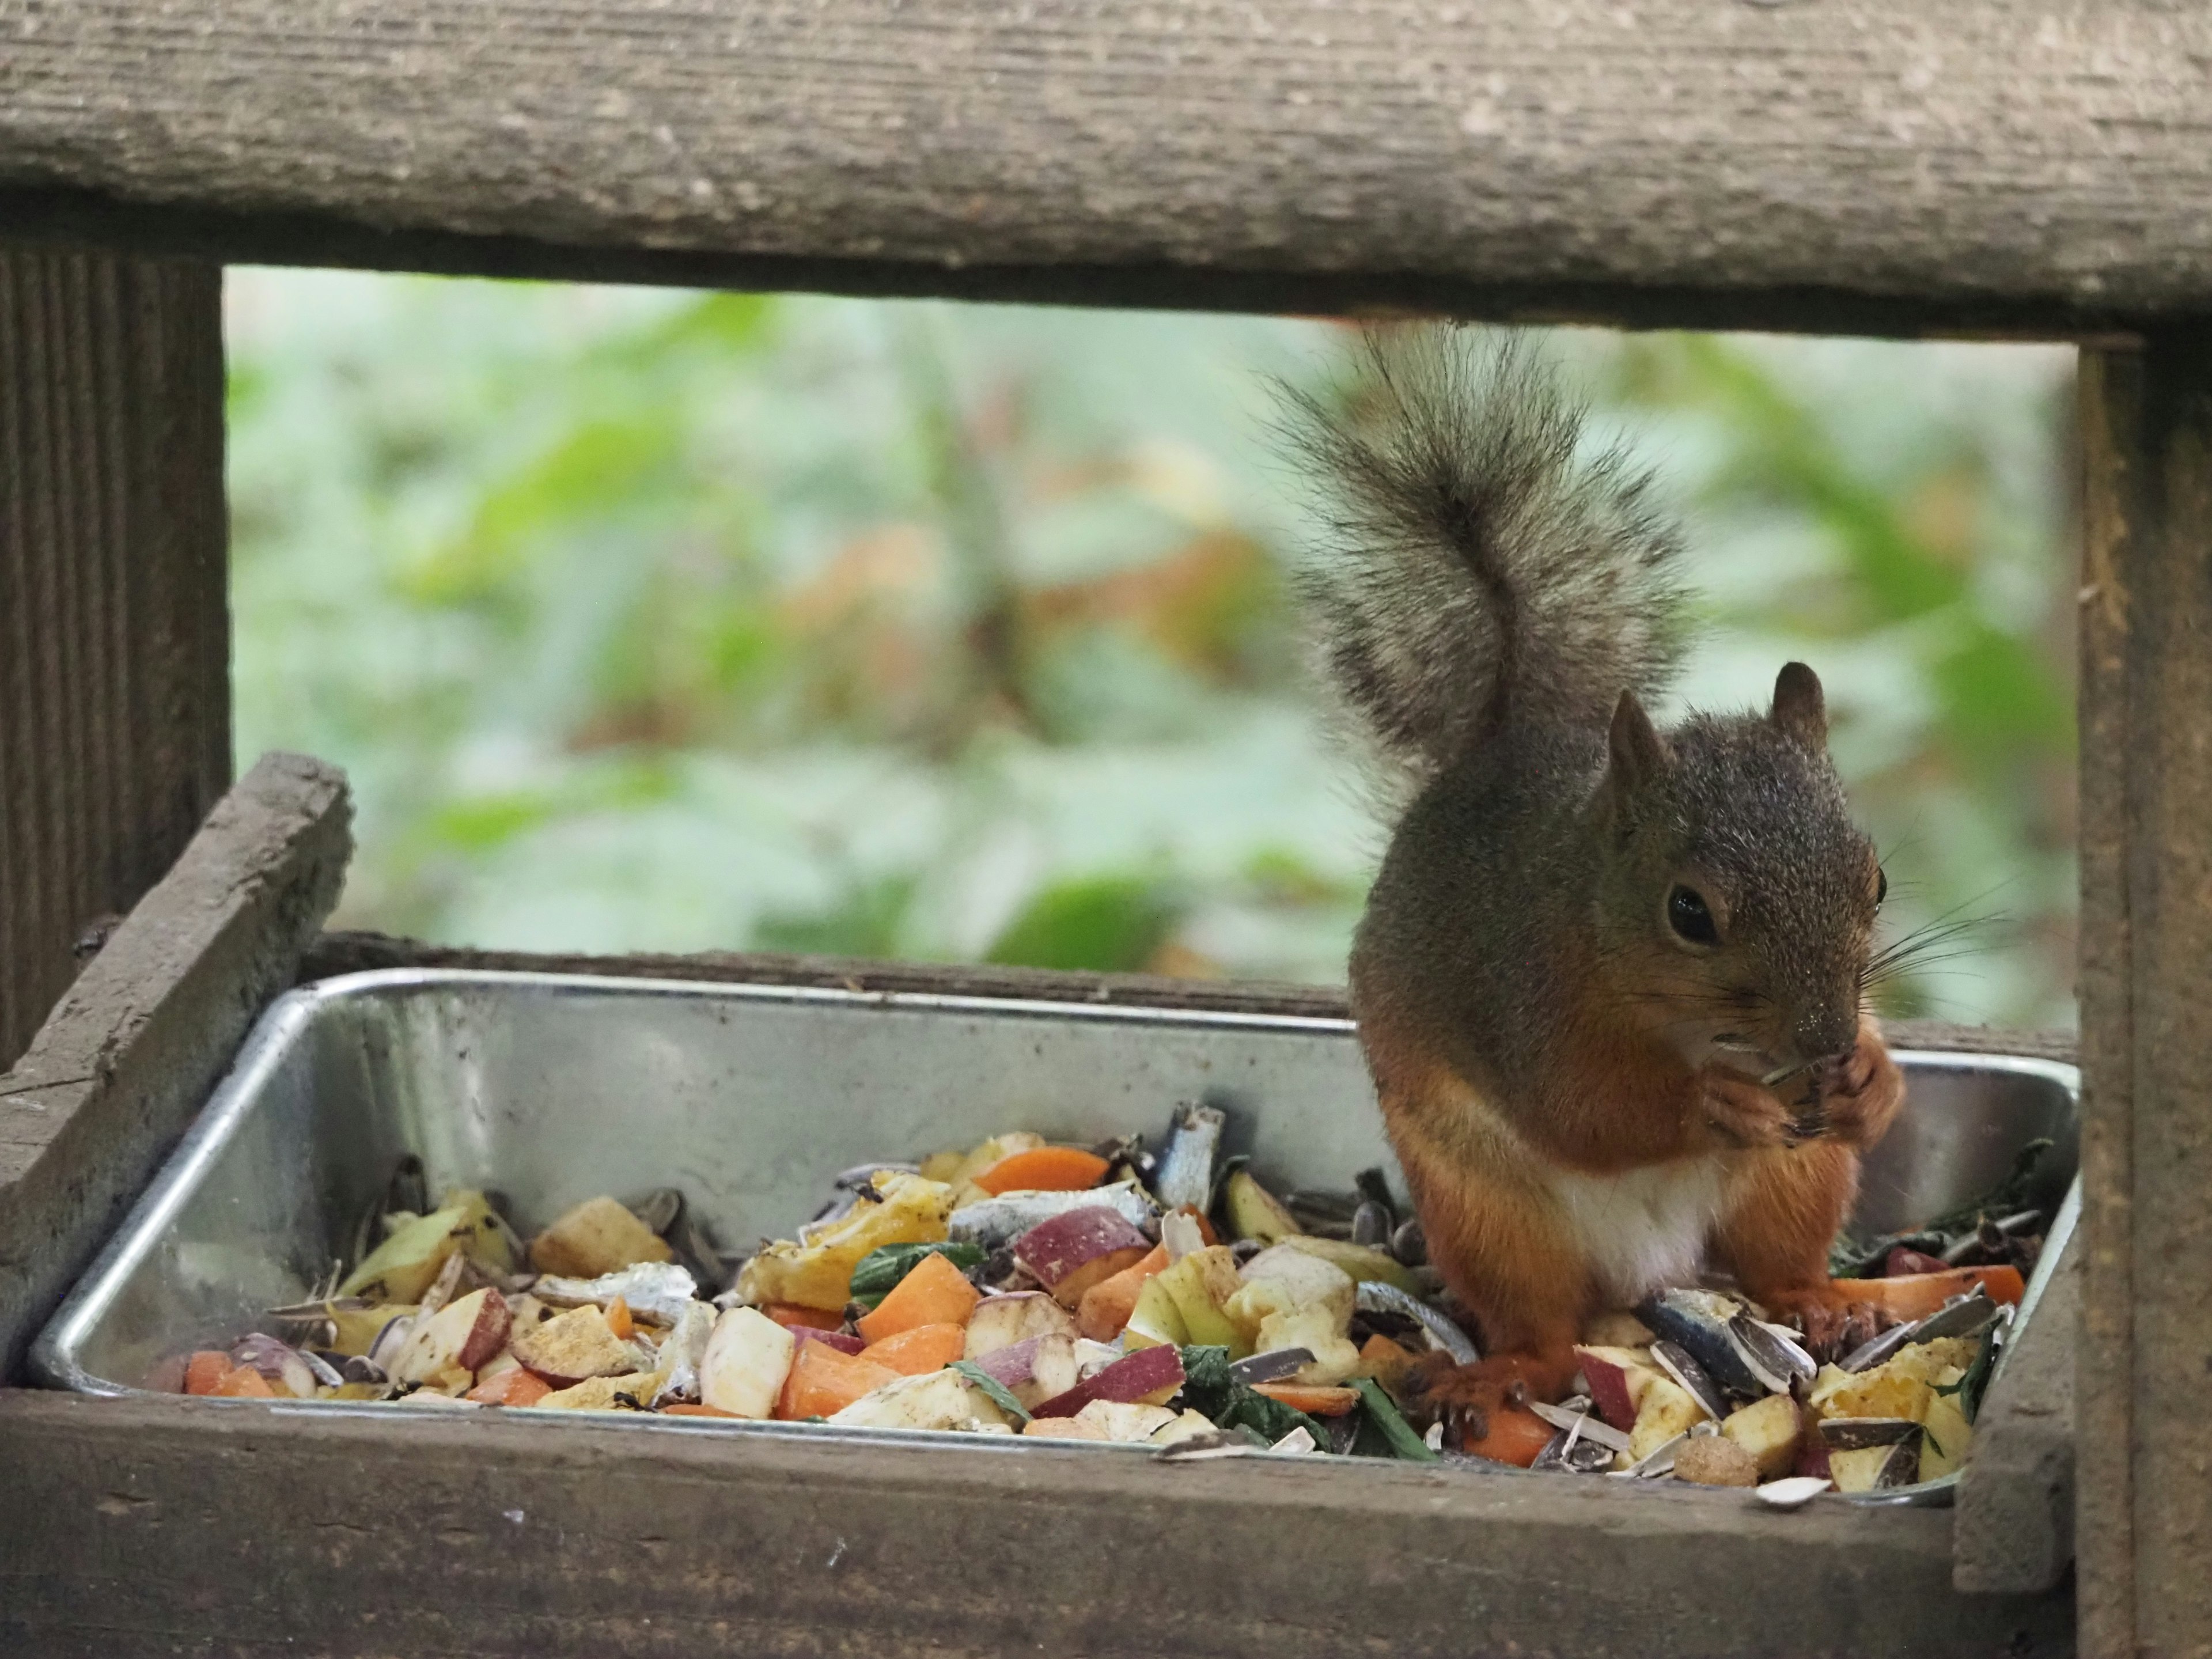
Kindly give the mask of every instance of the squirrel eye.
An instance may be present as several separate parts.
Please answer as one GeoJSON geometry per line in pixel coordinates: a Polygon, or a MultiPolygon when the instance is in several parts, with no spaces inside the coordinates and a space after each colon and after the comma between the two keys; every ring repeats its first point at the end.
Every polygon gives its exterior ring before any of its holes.
{"type": "Polygon", "coordinates": [[[1676,934],[1686,940],[1700,945],[1718,945],[1718,931],[1705,899],[1692,889],[1677,884],[1669,893],[1667,908],[1668,923],[1676,934]]]}
{"type": "Polygon", "coordinates": [[[1888,886],[1886,871],[1877,866],[1877,886],[1875,907],[1878,911],[1886,900],[1888,886]]]}

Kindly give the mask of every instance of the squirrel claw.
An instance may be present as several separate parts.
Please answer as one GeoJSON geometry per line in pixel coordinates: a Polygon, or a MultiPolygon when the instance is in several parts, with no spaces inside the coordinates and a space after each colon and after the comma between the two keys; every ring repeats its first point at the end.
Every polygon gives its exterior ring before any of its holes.
{"type": "Polygon", "coordinates": [[[1447,1353],[1433,1352],[1421,1357],[1407,1372],[1400,1393],[1409,1414],[1424,1423],[1443,1423],[1448,1443],[1456,1449],[1488,1438],[1491,1414],[1504,1407],[1524,1406],[1534,1395],[1555,1397],[1557,1392],[1539,1376],[1532,1378],[1528,1356],[1512,1354],[1494,1355],[1468,1365],[1456,1364],[1447,1353]]]}
{"type": "Polygon", "coordinates": [[[1703,1106],[1711,1126],[1735,1146],[1746,1147],[1783,1145],[1788,1142],[1796,1126],[1790,1111],[1778,1097],[1753,1078],[1715,1066],[1703,1073],[1703,1106]]]}

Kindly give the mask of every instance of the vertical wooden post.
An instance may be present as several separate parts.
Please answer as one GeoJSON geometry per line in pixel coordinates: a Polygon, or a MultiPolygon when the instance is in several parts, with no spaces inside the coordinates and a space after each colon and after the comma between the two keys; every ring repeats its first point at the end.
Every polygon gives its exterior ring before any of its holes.
{"type": "Polygon", "coordinates": [[[2078,1578],[2082,1654],[2101,1659],[2212,1652],[2212,328],[2154,333],[2137,352],[2084,354],[2081,396],[2087,476],[2082,627],[2081,984],[2086,1255],[2079,1374],[2078,1578]]]}
{"type": "Polygon", "coordinates": [[[91,921],[129,908],[167,870],[228,783],[231,768],[220,267],[104,254],[0,249],[0,1070],[19,1055],[76,969],[71,947],[91,921]]]}

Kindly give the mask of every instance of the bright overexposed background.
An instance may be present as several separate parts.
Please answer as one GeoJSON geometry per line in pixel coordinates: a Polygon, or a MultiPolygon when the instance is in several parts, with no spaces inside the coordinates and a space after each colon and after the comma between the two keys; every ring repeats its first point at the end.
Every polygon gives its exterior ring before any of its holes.
{"type": "MultiPolygon", "coordinates": [[[[1316,711],[1281,573],[1303,534],[1297,489],[1267,442],[1267,377],[1322,374],[1347,343],[1332,325],[1268,319],[697,294],[236,270],[228,277],[239,749],[301,748],[344,765],[358,793],[360,849],[338,921],[459,943],[566,950],[763,948],[1335,981],[1382,836],[1316,711]]],[[[1811,660],[1827,683],[1838,760],[1889,861],[1896,930],[1955,913],[1984,918],[1970,946],[1895,988],[1893,1010],[2015,1023],[2071,1023],[2070,349],[1571,331],[1554,341],[1607,434],[1631,436],[1690,521],[1707,631],[1683,694],[1706,706],[1762,703],[1787,656],[1811,660]]]]}

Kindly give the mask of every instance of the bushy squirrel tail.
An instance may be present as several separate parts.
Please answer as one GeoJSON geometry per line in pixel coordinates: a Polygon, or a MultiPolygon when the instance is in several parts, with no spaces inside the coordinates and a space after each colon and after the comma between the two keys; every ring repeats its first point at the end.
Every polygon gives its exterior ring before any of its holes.
{"type": "Polygon", "coordinates": [[[1584,411],[1567,401],[1549,367],[1521,337],[1439,325],[1370,330],[1349,377],[1319,394],[1285,386],[1289,447],[1316,473],[1327,538],[1300,570],[1301,587],[1322,655],[1340,690],[1389,756],[1419,776],[1431,775],[1514,722],[1605,723],[1624,690],[1649,701],[1668,684],[1686,643],[1677,527],[1651,503],[1650,479],[1620,451],[1580,454],[1584,411]]]}

